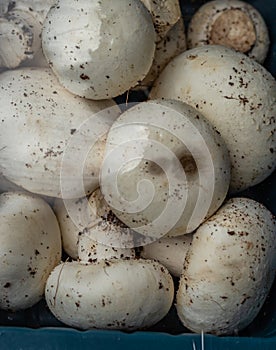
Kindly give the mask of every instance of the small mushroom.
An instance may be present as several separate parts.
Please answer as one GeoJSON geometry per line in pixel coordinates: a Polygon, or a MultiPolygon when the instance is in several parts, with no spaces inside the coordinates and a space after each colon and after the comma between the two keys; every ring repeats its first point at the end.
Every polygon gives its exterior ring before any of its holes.
{"type": "Polygon", "coordinates": [[[235,0],[216,0],[208,2],[200,7],[198,11],[194,14],[189,25],[187,37],[188,41],[188,47],[191,48],[198,46],[209,44],[214,44],[223,45],[245,53],[250,57],[261,63],[265,60],[269,47],[270,40],[266,24],[260,13],[250,4],[243,1],[235,0]]]}
{"type": "Polygon", "coordinates": [[[234,198],[229,200],[218,210],[216,214],[201,225],[195,233],[189,250],[187,254],[183,272],[177,294],[177,310],[179,318],[188,329],[198,333],[202,332],[220,335],[233,334],[243,329],[250,324],[257,315],[265,301],[275,277],[276,261],[276,224],[275,217],[262,204],[247,198],[234,198]]]}
{"type": "Polygon", "coordinates": [[[44,290],[47,278],[54,267],[60,262],[61,256],[61,240],[59,227],[55,216],[49,205],[42,199],[33,195],[20,192],[5,192],[0,195],[0,287],[0,309],[16,311],[28,308],[38,302],[44,294],[44,290]]]}
{"type": "Polygon", "coordinates": [[[141,0],[146,7],[151,13],[155,29],[157,36],[157,42],[162,41],[175,24],[179,21],[182,16],[180,6],[178,0],[141,0]]]}
{"type": "Polygon", "coordinates": [[[112,100],[102,101],[90,101],[71,94],[59,84],[56,78],[50,69],[42,68],[24,68],[5,72],[0,75],[0,84],[1,94],[0,98],[1,134],[0,146],[1,152],[1,172],[8,180],[25,189],[32,192],[53,197],[78,198],[90,193],[99,186],[98,176],[104,151],[106,133],[113,122],[120,112],[119,108],[112,100]]]}
{"type": "Polygon", "coordinates": [[[169,30],[164,38],[156,44],[156,48],[153,62],[149,72],[146,76],[133,90],[140,89],[149,89],[157,78],[161,72],[169,62],[172,59],[181,53],[186,50],[186,39],[184,23],[183,18],[180,18],[176,24],[169,30]]]}
{"type": "Polygon", "coordinates": [[[151,16],[147,9],[140,0],[127,0],[113,1],[111,6],[110,0],[99,1],[95,0],[88,1],[84,0],[59,0],[55,6],[51,8],[44,23],[42,34],[42,42],[44,53],[49,63],[62,85],[70,91],[80,96],[97,100],[115,97],[123,93],[138,84],[147,74],[152,64],[155,48],[155,32],[151,16]]]}
{"type": "Polygon", "coordinates": [[[230,163],[227,150],[221,137],[201,114],[191,107],[181,102],[171,100],[167,101],[155,100],[138,104],[124,112],[113,124],[108,133],[104,159],[102,165],[100,177],[100,186],[105,199],[117,217],[129,227],[148,238],[144,243],[146,244],[165,235],[174,236],[182,235],[193,231],[203,221],[217,210],[222,203],[226,195],[230,178],[230,163]]]}
{"type": "Polygon", "coordinates": [[[56,0],[41,0],[37,1],[31,0],[18,0],[4,3],[0,9],[0,68],[15,68],[21,65],[29,65],[43,67],[47,67],[47,62],[42,51],[41,39],[42,25],[47,13],[56,0]]]}
{"type": "Polygon", "coordinates": [[[133,237],[132,231],[116,218],[105,201],[99,189],[97,189],[87,198],[62,200],[57,198],[54,205],[54,210],[58,219],[61,231],[63,246],[66,253],[75,259],[79,258],[83,261],[95,261],[99,258],[123,257],[128,256],[134,258],[135,256],[133,237]]]}
{"type": "Polygon", "coordinates": [[[263,67],[255,61],[241,53],[219,45],[209,45],[199,47],[186,51],[175,58],[164,69],[155,83],[150,96],[153,99],[159,98],[180,100],[193,106],[207,118],[221,135],[229,149],[232,166],[231,182],[230,187],[231,192],[237,192],[259,183],[271,174],[276,166],[275,154],[276,150],[275,125],[276,101],[276,82],[272,75],[263,67]]]}
{"type": "Polygon", "coordinates": [[[184,234],[186,235],[175,237],[165,237],[158,240],[150,244],[144,245],[141,249],[141,257],[145,259],[149,259],[156,260],[168,269],[171,274],[177,277],[180,277],[183,271],[184,263],[186,255],[190,246],[192,240],[193,234],[184,234]]]}

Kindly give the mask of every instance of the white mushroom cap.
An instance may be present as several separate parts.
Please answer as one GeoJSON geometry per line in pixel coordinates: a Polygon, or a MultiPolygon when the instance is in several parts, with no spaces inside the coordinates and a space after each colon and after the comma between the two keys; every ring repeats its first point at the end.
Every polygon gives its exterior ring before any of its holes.
{"type": "MultiPolygon", "coordinates": [[[[100,243],[104,232],[98,232],[98,239],[95,239],[95,235],[93,231],[93,234],[91,238],[90,232],[84,232],[79,236],[78,253],[79,258],[82,262],[93,263],[102,260],[108,261],[112,259],[121,259],[123,260],[134,259],[136,255],[135,249],[133,248],[117,247],[112,245],[104,244],[100,243]]],[[[122,232],[119,232],[119,237],[118,242],[122,235],[122,232]]]]}
{"type": "Polygon", "coordinates": [[[99,183],[98,176],[104,150],[106,134],[110,126],[120,112],[119,107],[112,101],[89,101],[73,95],[61,86],[50,69],[26,68],[2,73],[0,77],[1,97],[0,95],[1,137],[0,145],[1,151],[1,171],[6,178],[29,191],[53,197],[78,198],[96,189],[99,183]]]}
{"type": "Polygon", "coordinates": [[[155,32],[151,16],[140,0],[127,0],[113,1],[111,7],[110,0],[95,1],[75,0],[59,0],[56,5],[48,13],[42,33],[42,42],[44,53],[62,85],[75,94],[96,100],[110,98],[120,95],[134,86],[146,76],[152,64],[155,48],[155,32]]]}
{"type": "Polygon", "coordinates": [[[172,27],[180,20],[181,16],[181,12],[180,5],[178,0],[141,0],[146,7],[151,13],[155,29],[157,36],[157,42],[164,39],[167,34],[172,27]]]}
{"type": "Polygon", "coordinates": [[[177,295],[177,311],[180,319],[186,327],[195,332],[200,332],[220,334],[231,334],[248,326],[258,314],[268,294],[275,276],[276,262],[276,226],[275,217],[261,204],[246,198],[233,198],[228,201],[218,210],[216,214],[200,226],[194,235],[192,243],[186,257],[184,270],[177,295]]]}
{"type": "Polygon", "coordinates": [[[36,303],[43,297],[46,281],[52,269],[60,262],[61,256],[61,241],[58,223],[53,212],[48,204],[40,198],[25,193],[15,192],[7,192],[0,195],[0,305],[1,309],[16,311],[30,307],[36,303]]]}
{"type": "Polygon", "coordinates": [[[54,315],[61,321],[68,325],[82,329],[89,329],[93,328],[134,330],[152,326],[164,317],[172,305],[174,293],[173,281],[167,270],[159,264],[151,261],[143,260],[115,260],[113,261],[101,261],[94,264],[64,263],[56,267],[52,272],[47,282],[45,293],[47,304],[54,315]]]}
{"type": "Polygon", "coordinates": [[[227,193],[230,179],[230,163],[227,150],[220,136],[202,115],[193,108],[179,101],[162,101],[157,100],[138,104],[129,109],[120,116],[111,127],[108,134],[104,159],[101,170],[100,180],[101,190],[107,202],[117,217],[129,227],[143,235],[156,239],[160,238],[166,234],[170,236],[176,236],[191,232],[205,219],[214,213],[222,203],[227,193]]]}
{"type": "Polygon", "coordinates": [[[106,203],[99,189],[97,189],[87,198],[62,200],[58,199],[55,201],[54,210],[60,225],[63,247],[66,253],[75,259],[79,258],[81,261],[94,262],[101,259],[118,258],[135,258],[134,244],[132,231],[120,222],[111,211],[110,207],[106,203]]]}
{"type": "Polygon", "coordinates": [[[224,45],[245,53],[250,57],[261,63],[265,60],[268,50],[270,41],[267,27],[260,13],[249,3],[237,0],[216,0],[208,2],[201,6],[192,18],[188,28],[188,32],[187,36],[189,48],[209,44],[215,44],[224,45]]]}
{"type": "MultiPolygon", "coordinates": [[[[64,200],[57,198],[54,203],[53,209],[56,215],[60,228],[62,240],[62,246],[64,250],[68,255],[74,259],[78,259],[78,246],[80,230],[79,226],[82,223],[78,223],[71,219],[66,207],[64,204],[64,200]]],[[[83,201],[85,202],[87,198],[82,198],[80,199],[70,199],[66,200],[67,205],[70,205],[70,208],[74,209],[76,214],[80,215],[83,208],[83,201]]]]}
{"type": "Polygon", "coordinates": [[[28,25],[27,21],[22,18],[20,18],[14,14],[10,14],[0,18],[0,67],[15,68],[21,64],[25,60],[30,58],[28,57],[33,55],[32,47],[33,35],[31,29],[28,25]]]}
{"type": "Polygon", "coordinates": [[[186,38],[185,31],[184,22],[181,17],[176,24],[169,30],[164,38],[156,44],[156,48],[153,62],[150,70],[147,75],[135,89],[143,89],[151,87],[153,83],[171,59],[178,55],[182,52],[186,50],[186,38]]]}
{"type": "Polygon", "coordinates": [[[145,259],[149,259],[156,260],[168,269],[171,274],[179,278],[183,272],[184,263],[186,255],[190,246],[192,240],[193,234],[184,234],[186,235],[175,237],[165,237],[158,240],[150,244],[143,246],[141,252],[141,257],[145,259]]]}
{"type": "Polygon", "coordinates": [[[42,24],[50,7],[55,3],[55,0],[38,1],[18,0],[19,1],[5,3],[0,10],[0,67],[11,68],[15,68],[21,65],[28,65],[46,67],[47,63],[42,52],[41,38],[42,24]]]}
{"type": "Polygon", "coordinates": [[[243,54],[222,46],[208,45],[189,50],[181,54],[169,63],[156,81],[151,93],[151,98],[168,98],[181,100],[198,109],[214,126],[220,133],[229,149],[232,165],[232,175],[230,189],[234,192],[250,187],[260,182],[272,173],[276,165],[275,157],[276,147],[275,131],[276,95],[276,81],[269,72],[259,64],[243,54]]]}

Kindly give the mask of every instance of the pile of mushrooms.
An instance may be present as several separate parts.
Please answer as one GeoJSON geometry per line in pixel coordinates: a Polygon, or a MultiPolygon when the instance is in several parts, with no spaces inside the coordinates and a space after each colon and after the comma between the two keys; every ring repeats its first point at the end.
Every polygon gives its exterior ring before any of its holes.
{"type": "Polygon", "coordinates": [[[258,11],[250,5],[238,0],[209,1],[195,13],[188,27],[186,44],[185,27],[178,0],[123,0],[111,2],[107,0],[31,0],[7,1],[0,3],[0,71],[0,121],[0,310],[17,311],[31,307],[44,297],[52,314],[66,325],[80,329],[109,329],[136,330],[149,328],[164,318],[171,308],[176,307],[177,314],[186,330],[230,336],[246,328],[256,318],[268,295],[275,277],[276,261],[276,224],[274,215],[262,204],[243,196],[240,192],[264,181],[276,169],[276,81],[261,64],[266,57],[269,41],[266,25],[258,11]],[[116,103],[123,93],[128,103],[128,90],[150,89],[149,99],[120,106],[116,103]]]}

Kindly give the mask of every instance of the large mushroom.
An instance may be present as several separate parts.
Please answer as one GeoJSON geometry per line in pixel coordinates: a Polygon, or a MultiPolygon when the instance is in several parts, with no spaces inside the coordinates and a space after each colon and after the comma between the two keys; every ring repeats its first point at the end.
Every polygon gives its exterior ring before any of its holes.
{"type": "MultiPolygon", "coordinates": [[[[227,150],[221,137],[203,116],[193,108],[179,101],[167,101],[155,100],[138,104],[124,112],[114,123],[110,129],[108,134],[104,159],[101,170],[100,179],[101,189],[105,199],[117,217],[129,227],[147,237],[154,239],[158,239],[165,235],[176,236],[192,232],[203,221],[218,209],[227,194],[230,177],[230,163],[227,150]]],[[[149,243],[150,239],[144,242],[149,243]]]]}
{"type": "Polygon", "coordinates": [[[95,263],[67,262],[58,265],[52,272],[47,281],[45,292],[47,304],[54,315],[61,321],[70,326],[82,329],[89,329],[93,328],[108,329],[137,330],[152,326],[163,318],[169,310],[172,304],[174,292],[173,281],[167,270],[160,264],[147,260],[128,260],[112,259],[110,260],[101,260],[95,263]]]}
{"type": "Polygon", "coordinates": [[[21,192],[5,192],[0,195],[0,305],[1,309],[16,311],[30,307],[39,301],[44,294],[44,290],[47,278],[54,267],[60,263],[61,255],[61,240],[59,227],[55,216],[49,205],[41,198],[21,192]]]}
{"type": "Polygon", "coordinates": [[[97,100],[115,97],[123,93],[138,84],[147,74],[152,64],[155,50],[155,32],[151,15],[147,9],[140,0],[128,0],[112,1],[112,7],[109,0],[96,1],[76,0],[59,0],[55,6],[51,8],[44,23],[42,34],[42,42],[44,53],[49,63],[62,85],[72,92],[80,96],[97,100]]]}
{"type": "Polygon", "coordinates": [[[189,48],[209,44],[215,44],[227,46],[241,52],[245,53],[250,57],[261,63],[265,60],[269,47],[270,40],[266,24],[260,13],[250,4],[246,2],[237,0],[213,0],[203,4],[193,16],[189,24],[187,38],[189,48]]]}
{"type": "Polygon", "coordinates": [[[106,133],[113,122],[120,112],[119,107],[112,101],[90,101],[71,94],[59,84],[56,78],[50,69],[34,68],[25,68],[2,73],[0,77],[0,84],[1,94],[0,98],[1,134],[0,148],[1,152],[1,173],[9,180],[31,192],[54,197],[77,198],[84,196],[97,188],[99,183],[98,176],[104,151],[106,133]]]}
{"type": "Polygon", "coordinates": [[[250,324],[257,315],[265,301],[275,277],[276,261],[276,225],[275,218],[270,211],[261,204],[248,198],[234,198],[229,200],[209,219],[198,228],[194,235],[191,246],[187,254],[183,272],[177,294],[177,311],[181,321],[186,327],[194,332],[214,333],[218,335],[235,333],[243,329],[250,324]]]}
{"type": "Polygon", "coordinates": [[[166,98],[181,100],[194,107],[210,121],[223,138],[229,150],[232,164],[232,172],[230,188],[233,193],[257,184],[261,182],[272,173],[276,166],[275,154],[276,150],[275,125],[276,101],[276,83],[274,78],[266,69],[256,62],[243,54],[219,45],[209,45],[195,48],[182,53],[171,61],[162,72],[156,81],[151,93],[151,99],[166,98]]]}

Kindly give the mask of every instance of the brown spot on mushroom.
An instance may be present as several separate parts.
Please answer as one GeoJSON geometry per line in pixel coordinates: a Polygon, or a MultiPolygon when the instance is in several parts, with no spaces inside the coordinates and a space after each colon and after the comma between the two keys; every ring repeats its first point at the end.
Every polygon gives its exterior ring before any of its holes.
{"type": "Polygon", "coordinates": [[[91,78],[83,73],[80,75],[80,78],[83,80],[88,80],[91,78]]]}

